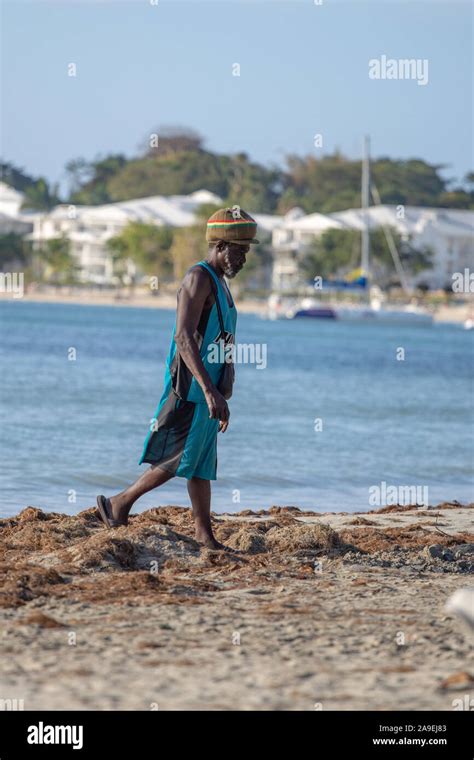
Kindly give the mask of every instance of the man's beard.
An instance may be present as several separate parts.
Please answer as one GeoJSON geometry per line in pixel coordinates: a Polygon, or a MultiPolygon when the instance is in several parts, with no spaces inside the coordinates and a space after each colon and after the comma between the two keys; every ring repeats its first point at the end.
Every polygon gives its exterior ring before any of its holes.
{"type": "Polygon", "coordinates": [[[224,273],[226,277],[233,279],[242,267],[233,265],[226,258],[225,262],[225,266],[224,273]]]}

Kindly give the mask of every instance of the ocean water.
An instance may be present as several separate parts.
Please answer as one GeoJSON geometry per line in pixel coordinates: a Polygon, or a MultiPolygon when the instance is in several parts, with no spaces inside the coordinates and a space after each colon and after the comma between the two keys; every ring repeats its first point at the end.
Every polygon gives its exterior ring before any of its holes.
{"type": "MultiPolygon", "coordinates": [[[[218,480],[212,486],[215,512],[265,508],[275,505],[292,505],[318,510],[370,510],[374,486],[427,487],[431,505],[443,500],[474,501],[473,462],[474,440],[474,334],[454,326],[419,327],[363,325],[307,320],[271,322],[256,316],[239,314],[237,342],[267,344],[267,368],[239,364],[228,432],[218,435],[218,480]]],[[[94,505],[97,492],[111,495],[132,482],[147,465],[138,465],[147,429],[162,392],[164,363],[175,315],[169,310],[15,302],[0,302],[1,407],[2,411],[0,515],[11,515],[28,505],[70,513],[94,505]]],[[[189,505],[185,480],[177,478],[137,502],[135,510],[166,504],[189,505]]]]}

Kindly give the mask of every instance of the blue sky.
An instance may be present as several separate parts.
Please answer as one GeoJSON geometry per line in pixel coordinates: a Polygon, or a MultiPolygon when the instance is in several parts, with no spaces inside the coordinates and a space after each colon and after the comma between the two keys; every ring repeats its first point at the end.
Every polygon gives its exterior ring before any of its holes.
{"type": "Polygon", "coordinates": [[[81,156],[89,160],[115,151],[132,157],[148,134],[161,125],[177,124],[193,127],[205,137],[207,148],[219,152],[245,152],[256,161],[282,164],[286,154],[325,154],[337,148],[350,157],[360,157],[363,134],[371,133],[373,155],[405,159],[418,157],[437,164],[448,164],[445,176],[459,178],[473,168],[472,49],[472,7],[469,2],[441,1],[410,2],[325,0],[318,6],[311,0],[213,0],[159,0],[156,6],[145,0],[66,1],[6,0],[3,7],[3,76],[2,157],[32,173],[64,184],[64,165],[69,159],[81,156]],[[379,57],[428,59],[430,81],[423,87],[413,80],[371,80],[368,75],[368,60],[379,57]],[[67,65],[72,62],[77,65],[77,77],[67,77],[67,65]],[[314,134],[323,135],[323,150],[314,147],[314,134]],[[240,63],[240,77],[232,76],[232,64],[240,63]]]}

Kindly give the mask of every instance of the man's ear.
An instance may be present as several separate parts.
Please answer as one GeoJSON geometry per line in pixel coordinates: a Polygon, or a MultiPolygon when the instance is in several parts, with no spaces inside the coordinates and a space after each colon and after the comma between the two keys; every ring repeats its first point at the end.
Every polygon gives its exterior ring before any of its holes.
{"type": "Polygon", "coordinates": [[[219,240],[216,246],[217,251],[219,252],[223,252],[227,247],[227,242],[225,241],[219,240]]]}

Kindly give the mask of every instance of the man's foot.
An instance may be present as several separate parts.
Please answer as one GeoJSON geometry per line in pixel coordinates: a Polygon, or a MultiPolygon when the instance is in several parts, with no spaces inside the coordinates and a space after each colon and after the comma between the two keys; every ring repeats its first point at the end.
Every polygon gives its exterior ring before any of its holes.
{"type": "Polygon", "coordinates": [[[108,529],[119,527],[129,524],[127,518],[123,519],[117,519],[112,508],[111,500],[100,494],[97,498],[97,507],[96,514],[108,529]]]}
{"type": "Polygon", "coordinates": [[[122,494],[117,495],[109,498],[108,501],[113,519],[126,524],[128,523],[128,516],[130,509],[130,503],[126,500],[122,494]]]}
{"type": "Polygon", "coordinates": [[[196,531],[196,541],[201,544],[205,548],[229,552],[234,552],[231,548],[219,542],[213,535],[206,532],[202,532],[196,531]]]}

